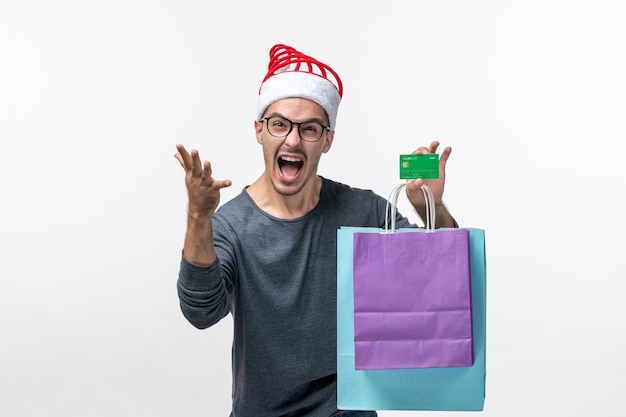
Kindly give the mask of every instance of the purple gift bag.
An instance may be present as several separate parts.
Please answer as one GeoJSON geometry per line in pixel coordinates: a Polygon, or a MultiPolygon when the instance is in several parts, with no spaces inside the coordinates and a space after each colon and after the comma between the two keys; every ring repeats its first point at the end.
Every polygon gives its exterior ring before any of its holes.
{"type": "Polygon", "coordinates": [[[472,322],[470,280],[469,233],[468,229],[441,229],[435,230],[431,229],[406,229],[386,231],[379,233],[354,233],[353,259],[354,277],[354,294],[355,366],[357,370],[455,367],[470,367],[473,362],[472,322]]]}

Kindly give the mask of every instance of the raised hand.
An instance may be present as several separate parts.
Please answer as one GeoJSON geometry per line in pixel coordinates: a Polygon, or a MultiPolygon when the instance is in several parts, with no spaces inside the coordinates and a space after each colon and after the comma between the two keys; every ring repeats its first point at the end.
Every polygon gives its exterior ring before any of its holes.
{"type": "MultiPolygon", "coordinates": [[[[407,197],[416,210],[420,217],[425,218],[425,201],[423,193],[420,188],[422,184],[426,184],[431,190],[435,201],[436,216],[436,227],[452,227],[454,221],[443,204],[443,194],[445,186],[445,169],[447,161],[451,153],[452,149],[448,145],[439,156],[439,178],[433,179],[419,179],[409,182],[406,188],[407,197]]],[[[423,146],[413,151],[413,154],[422,154],[437,153],[437,150],[440,145],[439,141],[434,141],[427,147],[423,146]]]]}
{"type": "Polygon", "coordinates": [[[201,162],[198,151],[194,149],[190,153],[179,143],[176,147],[178,151],[175,156],[185,171],[185,179],[189,199],[187,233],[186,232],[183,254],[188,261],[198,265],[212,265],[217,259],[213,242],[212,217],[220,202],[220,190],[231,185],[231,180],[215,180],[212,176],[211,164],[207,161],[201,162]]]}
{"type": "Polygon", "coordinates": [[[212,171],[210,161],[201,162],[198,151],[193,148],[189,154],[183,145],[177,143],[176,147],[178,151],[175,156],[185,171],[185,182],[187,187],[189,200],[189,214],[195,216],[206,216],[210,217],[218,207],[220,200],[220,190],[231,185],[231,180],[217,180],[212,177],[212,171]]]}

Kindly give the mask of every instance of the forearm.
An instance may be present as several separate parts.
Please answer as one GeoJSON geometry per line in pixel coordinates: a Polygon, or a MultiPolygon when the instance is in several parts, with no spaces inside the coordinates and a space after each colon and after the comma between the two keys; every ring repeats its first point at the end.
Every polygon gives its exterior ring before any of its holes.
{"type": "Polygon", "coordinates": [[[201,266],[208,266],[214,264],[217,260],[217,256],[215,250],[213,238],[213,228],[211,216],[194,214],[190,211],[188,214],[187,229],[184,242],[183,254],[186,260],[193,264],[201,266]]]}
{"type": "Polygon", "coordinates": [[[232,292],[232,285],[230,279],[225,275],[217,255],[214,242],[213,217],[209,214],[198,215],[195,210],[189,208],[187,226],[177,287],[182,313],[192,325],[198,328],[206,328],[216,323],[230,312],[230,296],[232,292]]]}
{"type": "Polygon", "coordinates": [[[446,207],[442,204],[438,205],[440,206],[436,206],[435,210],[436,214],[435,219],[435,228],[451,228],[458,227],[455,220],[451,215],[446,207]]]}
{"type": "MultiPolygon", "coordinates": [[[[454,219],[451,215],[448,210],[443,203],[435,204],[435,228],[451,228],[458,227],[454,219]]],[[[426,209],[423,205],[418,208],[420,209],[416,208],[417,213],[424,223],[426,219],[426,209]]]]}
{"type": "Polygon", "coordinates": [[[191,263],[183,257],[181,261],[177,286],[181,310],[183,314],[192,325],[200,329],[210,327],[227,315],[230,310],[230,294],[232,290],[232,286],[228,280],[224,279],[222,270],[219,261],[210,266],[201,266],[191,263]]]}

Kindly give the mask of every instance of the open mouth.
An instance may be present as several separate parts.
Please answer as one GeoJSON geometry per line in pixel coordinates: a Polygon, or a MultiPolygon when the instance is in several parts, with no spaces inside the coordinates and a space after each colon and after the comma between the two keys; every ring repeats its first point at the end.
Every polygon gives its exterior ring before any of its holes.
{"type": "Polygon", "coordinates": [[[282,156],[278,158],[278,165],[281,176],[284,180],[291,181],[295,179],[298,175],[303,165],[303,160],[299,158],[295,157],[282,156]]]}

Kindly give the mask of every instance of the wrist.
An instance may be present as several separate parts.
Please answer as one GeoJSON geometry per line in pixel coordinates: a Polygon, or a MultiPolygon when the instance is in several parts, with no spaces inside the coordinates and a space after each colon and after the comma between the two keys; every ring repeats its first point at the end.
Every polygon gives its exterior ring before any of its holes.
{"type": "Polygon", "coordinates": [[[203,222],[210,222],[213,213],[209,211],[200,209],[195,207],[189,206],[188,211],[188,219],[192,221],[200,223],[203,222]]]}

